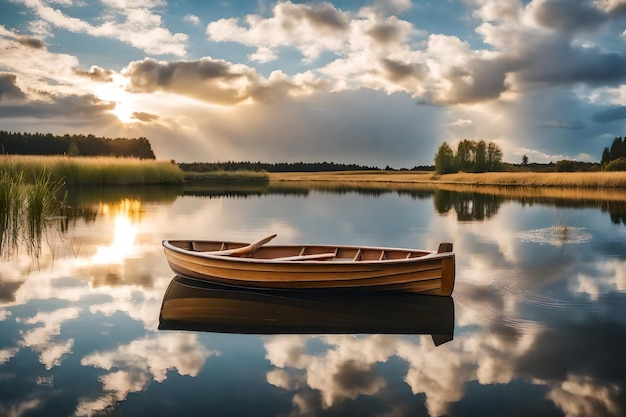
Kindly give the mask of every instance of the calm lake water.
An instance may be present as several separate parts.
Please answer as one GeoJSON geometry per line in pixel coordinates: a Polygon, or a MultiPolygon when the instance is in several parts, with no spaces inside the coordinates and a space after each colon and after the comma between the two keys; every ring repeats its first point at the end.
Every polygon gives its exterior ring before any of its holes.
{"type": "Polygon", "coordinates": [[[514,197],[444,191],[408,191],[404,192],[293,190],[285,192],[147,190],[100,190],[70,195],[70,217],[48,229],[38,258],[23,250],[4,258],[0,272],[0,416],[85,416],[108,415],[141,416],[340,416],[626,416],[626,200],[514,197]],[[441,241],[453,241],[457,259],[457,281],[453,296],[454,339],[436,346],[430,334],[283,334],[263,335],[181,330],[159,330],[159,315],[163,297],[174,276],[166,262],[161,245],[162,239],[220,239],[252,241],[277,232],[276,243],[356,244],[436,250],[441,241]]]}

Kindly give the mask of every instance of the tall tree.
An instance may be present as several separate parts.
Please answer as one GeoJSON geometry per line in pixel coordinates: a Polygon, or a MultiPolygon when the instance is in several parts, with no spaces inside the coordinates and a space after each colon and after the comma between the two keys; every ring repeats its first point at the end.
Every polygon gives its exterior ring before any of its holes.
{"type": "Polygon", "coordinates": [[[622,142],[622,138],[618,137],[616,137],[613,141],[610,148],[611,160],[613,160],[617,159],[621,157],[626,157],[626,147],[624,143],[622,142]]]}
{"type": "Polygon", "coordinates": [[[474,167],[476,154],[476,142],[465,139],[458,143],[457,149],[457,153],[456,157],[458,170],[465,172],[472,172],[474,167]]]}
{"type": "Polygon", "coordinates": [[[480,140],[475,147],[475,163],[474,172],[485,172],[487,169],[487,165],[486,161],[487,157],[487,146],[484,140],[480,140]]]}
{"type": "Polygon", "coordinates": [[[603,165],[603,166],[607,164],[611,161],[611,153],[608,147],[605,147],[602,154],[601,161],[601,165],[603,165]]]}
{"type": "Polygon", "coordinates": [[[435,169],[438,174],[445,174],[455,172],[454,161],[454,153],[451,147],[445,142],[439,147],[437,152],[435,156],[435,169]]]}
{"type": "Polygon", "coordinates": [[[487,167],[488,171],[497,171],[500,167],[502,161],[503,153],[499,146],[494,142],[489,142],[487,149],[487,167]]]}

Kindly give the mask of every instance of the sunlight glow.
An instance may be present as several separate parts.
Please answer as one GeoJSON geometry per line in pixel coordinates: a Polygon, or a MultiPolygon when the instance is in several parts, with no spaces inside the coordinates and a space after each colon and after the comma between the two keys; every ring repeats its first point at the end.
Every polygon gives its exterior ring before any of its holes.
{"type": "Polygon", "coordinates": [[[134,110],[130,102],[126,101],[117,101],[115,108],[111,111],[121,122],[126,123],[131,123],[135,121],[133,117],[134,110]]]}
{"type": "Polygon", "coordinates": [[[105,265],[108,264],[121,264],[125,258],[131,256],[134,251],[134,247],[138,229],[132,220],[136,220],[139,214],[141,203],[137,200],[124,199],[119,203],[115,205],[102,204],[101,211],[104,215],[113,216],[114,230],[112,242],[107,245],[101,245],[97,249],[91,260],[93,264],[105,265]]]}
{"type": "Polygon", "coordinates": [[[113,84],[109,84],[97,87],[95,91],[96,95],[102,100],[115,103],[115,108],[110,111],[120,122],[127,124],[137,121],[132,115],[139,110],[134,96],[125,91],[125,84],[128,82],[118,76],[115,76],[113,84]]]}

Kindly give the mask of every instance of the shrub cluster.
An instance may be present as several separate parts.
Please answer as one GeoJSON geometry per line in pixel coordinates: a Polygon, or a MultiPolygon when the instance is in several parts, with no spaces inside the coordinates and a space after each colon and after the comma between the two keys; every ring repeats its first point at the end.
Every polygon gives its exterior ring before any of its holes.
{"type": "Polygon", "coordinates": [[[438,174],[444,174],[457,172],[461,171],[466,172],[484,172],[501,170],[503,153],[501,149],[493,142],[487,144],[484,140],[478,141],[464,139],[458,144],[456,154],[446,141],[440,146],[435,156],[435,169],[438,174]]]}

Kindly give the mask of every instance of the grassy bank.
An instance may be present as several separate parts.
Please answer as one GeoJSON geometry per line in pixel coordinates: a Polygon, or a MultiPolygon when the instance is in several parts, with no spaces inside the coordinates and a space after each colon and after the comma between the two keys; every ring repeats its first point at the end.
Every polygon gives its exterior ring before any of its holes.
{"type": "Polygon", "coordinates": [[[437,182],[452,183],[457,183],[480,185],[501,185],[524,186],[555,187],[600,188],[626,188],[626,172],[623,171],[619,172],[573,172],[545,173],[523,172],[516,173],[512,172],[497,172],[470,174],[466,173],[447,174],[439,177],[435,177],[437,182]]]}
{"type": "Polygon", "coordinates": [[[111,185],[137,185],[160,184],[183,184],[184,174],[177,165],[167,161],[159,161],[144,159],[104,157],[87,158],[83,157],[72,157],[1,155],[0,160],[0,172],[7,173],[12,176],[23,175],[25,181],[34,182],[45,173],[49,173],[51,181],[63,181],[69,186],[111,185]]]}
{"type": "Polygon", "coordinates": [[[264,172],[248,171],[219,171],[197,172],[185,172],[185,182],[194,184],[227,185],[251,185],[249,186],[266,185],[269,183],[269,178],[268,174],[264,172]]]}
{"type": "Polygon", "coordinates": [[[384,184],[393,188],[414,184],[429,185],[448,184],[481,185],[506,186],[585,188],[626,188],[626,172],[601,172],[565,173],[505,172],[473,173],[461,173],[441,175],[435,175],[431,172],[355,171],[343,172],[287,173],[269,173],[270,182],[275,184],[284,183],[301,183],[318,184],[322,182],[329,184],[357,185],[361,187],[367,184],[378,187],[384,184]]]}

